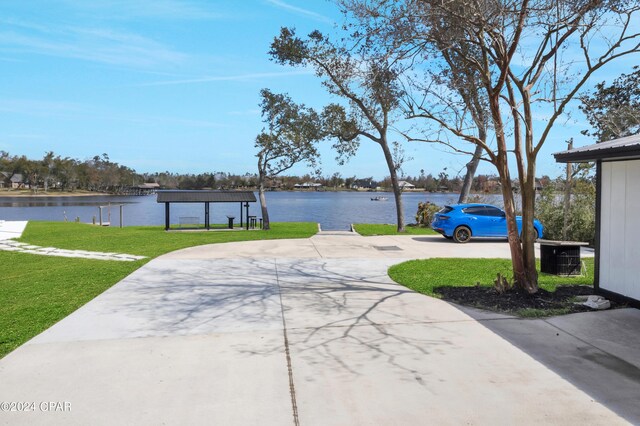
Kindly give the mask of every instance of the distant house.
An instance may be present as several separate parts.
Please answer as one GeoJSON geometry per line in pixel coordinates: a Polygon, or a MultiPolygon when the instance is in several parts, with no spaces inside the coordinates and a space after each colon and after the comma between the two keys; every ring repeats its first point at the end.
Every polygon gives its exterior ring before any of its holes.
{"type": "Polygon", "coordinates": [[[157,189],[161,186],[157,183],[153,182],[154,183],[145,183],[137,186],[138,189],[142,189],[149,190],[157,189]]]}
{"type": "Polygon", "coordinates": [[[131,192],[136,195],[148,195],[156,193],[156,192],[160,187],[161,186],[157,183],[153,182],[147,182],[149,183],[144,183],[133,187],[131,192]]]}
{"type": "Polygon", "coordinates": [[[9,172],[0,172],[0,188],[7,188],[11,187],[10,174],[9,172]]]}
{"type": "Polygon", "coordinates": [[[367,189],[371,190],[376,188],[377,184],[370,179],[358,179],[353,182],[351,186],[351,189],[367,189]]]}
{"type": "Polygon", "coordinates": [[[294,187],[296,189],[317,189],[315,190],[322,188],[322,184],[318,183],[308,182],[304,182],[306,183],[299,184],[295,184],[294,187]]]}
{"type": "Polygon", "coordinates": [[[22,174],[14,174],[10,172],[0,172],[0,187],[6,188],[17,189],[21,189],[26,187],[23,176],[22,174]]]}
{"type": "Polygon", "coordinates": [[[283,185],[282,181],[278,180],[270,180],[266,182],[265,187],[268,190],[273,191],[281,189],[283,186],[283,185]]]}
{"type": "MultiPolygon", "coordinates": [[[[494,179],[490,179],[492,180],[488,180],[481,183],[481,192],[487,193],[491,193],[498,192],[501,185],[500,182],[494,179]]],[[[515,192],[515,187],[514,190],[515,192]]]]}
{"type": "Polygon", "coordinates": [[[12,188],[15,189],[20,189],[27,188],[28,186],[25,182],[22,174],[14,174],[10,179],[12,184],[12,188]]]}
{"type": "Polygon", "coordinates": [[[399,187],[404,190],[409,189],[415,189],[415,185],[403,180],[402,180],[398,182],[399,187]]]}
{"type": "Polygon", "coordinates": [[[640,286],[638,260],[640,256],[640,229],[637,225],[637,216],[640,206],[640,134],[561,152],[554,154],[556,162],[596,162],[596,219],[594,285],[596,291],[607,296],[623,298],[635,306],[640,307],[640,286]]]}

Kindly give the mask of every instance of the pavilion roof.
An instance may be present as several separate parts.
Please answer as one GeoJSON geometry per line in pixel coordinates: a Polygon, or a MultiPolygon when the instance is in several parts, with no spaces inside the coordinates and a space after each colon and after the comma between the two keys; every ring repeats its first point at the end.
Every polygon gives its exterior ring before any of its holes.
{"type": "Polygon", "coordinates": [[[157,203],[205,203],[203,202],[218,203],[245,202],[257,202],[256,197],[252,191],[239,191],[207,190],[163,190],[157,192],[157,203]]]}

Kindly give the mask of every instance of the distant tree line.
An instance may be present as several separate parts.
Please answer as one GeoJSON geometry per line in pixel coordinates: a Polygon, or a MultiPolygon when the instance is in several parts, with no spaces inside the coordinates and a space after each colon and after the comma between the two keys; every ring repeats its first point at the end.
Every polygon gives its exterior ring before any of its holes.
{"type": "Polygon", "coordinates": [[[174,189],[224,189],[256,186],[256,176],[251,174],[239,175],[224,173],[181,174],[168,172],[140,173],[131,168],[110,160],[108,154],[97,155],[89,159],[81,160],[57,155],[53,152],[47,152],[42,159],[30,159],[25,156],[12,155],[5,151],[0,151],[0,187],[7,189],[28,189],[34,192],[41,191],[50,191],[73,192],[78,190],[95,192],[119,194],[128,193],[131,188],[146,183],[158,183],[161,188],[174,189]]]}
{"type": "MultiPolygon", "coordinates": [[[[310,182],[321,184],[324,189],[369,189],[373,190],[377,189],[390,191],[392,187],[389,176],[379,180],[373,177],[343,176],[339,173],[325,176],[313,176],[308,174],[300,176],[278,176],[268,180],[266,184],[267,189],[276,190],[287,190],[294,189],[296,184],[302,184],[310,182]]],[[[462,176],[450,176],[444,171],[434,174],[430,173],[426,174],[423,169],[418,176],[401,176],[398,180],[410,183],[415,186],[415,190],[422,190],[428,192],[442,192],[459,193],[462,189],[464,182],[462,176]]],[[[471,184],[471,194],[500,194],[500,181],[498,175],[479,174],[474,177],[471,184]]],[[[549,176],[545,175],[537,179],[539,190],[549,185],[553,181],[549,176]]],[[[513,184],[517,191],[518,183],[514,179],[513,184]]]]}
{"type": "Polygon", "coordinates": [[[16,156],[0,150],[0,169],[3,186],[7,187],[6,182],[13,182],[14,188],[30,189],[34,191],[41,189],[47,191],[51,189],[66,191],[84,190],[102,192],[117,192],[136,183],[142,183],[142,177],[130,168],[111,161],[107,154],[97,155],[92,158],[83,161],[67,157],[63,157],[52,152],[47,152],[41,160],[30,159],[25,156],[16,156]]]}
{"type": "MultiPolygon", "coordinates": [[[[72,192],[76,190],[120,194],[125,193],[131,188],[146,183],[157,183],[163,189],[255,189],[258,185],[258,176],[252,173],[238,174],[219,172],[209,172],[197,174],[184,174],[168,172],[138,173],[133,169],[110,160],[108,154],[97,155],[89,159],[83,160],[64,157],[48,151],[40,160],[10,154],[0,150],[0,180],[10,181],[12,176],[19,176],[19,188],[35,191],[51,191],[72,192]]],[[[389,177],[377,180],[373,177],[343,176],[337,172],[331,175],[319,176],[311,174],[280,176],[266,181],[267,190],[293,190],[296,186],[311,182],[321,184],[323,188],[340,190],[361,189],[378,189],[390,190],[392,186],[389,177]]],[[[426,173],[423,169],[418,176],[403,176],[399,179],[415,185],[416,189],[431,192],[459,192],[462,186],[462,178],[458,176],[450,177],[445,170],[438,173],[426,173]]],[[[472,193],[499,193],[499,179],[494,175],[478,175],[473,179],[472,193]]],[[[539,180],[543,185],[551,179],[544,177],[539,180]]],[[[10,184],[4,184],[4,189],[10,188],[10,184]]]]}

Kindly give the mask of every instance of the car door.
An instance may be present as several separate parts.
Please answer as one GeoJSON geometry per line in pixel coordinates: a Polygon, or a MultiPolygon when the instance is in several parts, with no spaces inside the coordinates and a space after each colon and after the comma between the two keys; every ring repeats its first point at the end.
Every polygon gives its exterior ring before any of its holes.
{"type": "Polygon", "coordinates": [[[488,225],[490,236],[495,237],[507,237],[507,225],[505,213],[501,209],[491,206],[485,206],[487,218],[488,218],[488,225]]]}
{"type": "Polygon", "coordinates": [[[490,236],[489,232],[490,232],[491,223],[489,221],[490,218],[486,215],[486,209],[482,206],[473,206],[462,209],[466,216],[467,222],[471,228],[472,236],[477,237],[483,237],[490,236]]]}

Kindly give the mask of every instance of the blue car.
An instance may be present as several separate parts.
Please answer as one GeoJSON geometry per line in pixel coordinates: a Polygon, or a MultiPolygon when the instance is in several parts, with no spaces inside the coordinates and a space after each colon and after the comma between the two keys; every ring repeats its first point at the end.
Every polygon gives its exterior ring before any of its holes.
{"type": "MultiPolygon", "coordinates": [[[[459,243],[467,243],[472,237],[507,238],[507,228],[505,212],[499,208],[491,205],[483,204],[458,204],[456,205],[446,206],[434,215],[434,219],[432,223],[432,228],[448,239],[452,239],[459,243]]],[[[536,219],[534,218],[535,240],[543,236],[543,225],[536,219]]],[[[519,234],[522,229],[522,216],[515,216],[519,234]]]]}

